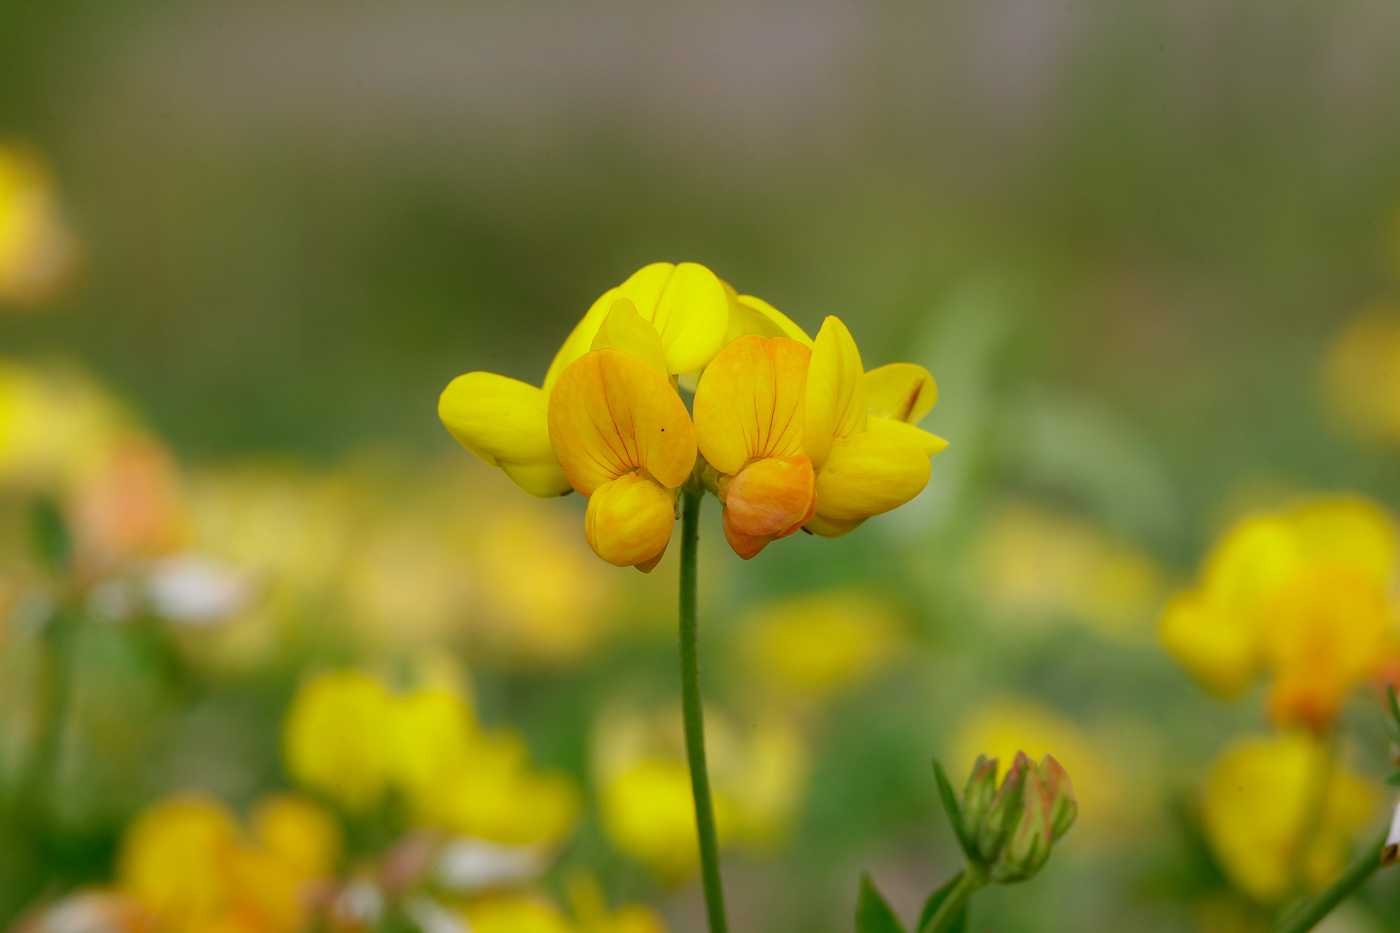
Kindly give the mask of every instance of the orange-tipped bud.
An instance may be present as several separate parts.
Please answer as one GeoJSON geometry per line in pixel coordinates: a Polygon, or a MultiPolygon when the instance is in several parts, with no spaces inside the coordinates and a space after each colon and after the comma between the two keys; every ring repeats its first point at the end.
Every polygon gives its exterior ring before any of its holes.
{"type": "Polygon", "coordinates": [[[653,568],[667,547],[675,518],[675,494],[638,469],[598,486],[590,497],[585,519],[585,534],[590,545],[599,557],[617,566],[636,566],[646,572],[653,568]]]}

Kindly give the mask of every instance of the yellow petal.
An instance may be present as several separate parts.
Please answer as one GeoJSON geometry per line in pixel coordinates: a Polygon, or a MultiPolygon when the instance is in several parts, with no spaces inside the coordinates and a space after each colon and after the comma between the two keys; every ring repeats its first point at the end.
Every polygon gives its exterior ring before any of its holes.
{"type": "Polygon", "coordinates": [[[1261,661],[1260,648],[1251,619],[1223,610],[1200,592],[1192,591],[1175,596],[1164,611],[1160,627],[1160,636],[1168,651],[1209,689],[1221,696],[1239,695],[1259,673],[1261,661]]]}
{"type": "Polygon", "coordinates": [[[899,432],[881,430],[855,434],[837,439],[832,446],[829,457],[817,477],[818,514],[824,518],[845,521],[866,518],[899,507],[922,491],[930,477],[929,459],[923,448],[899,432]]]}
{"type": "Polygon", "coordinates": [[[817,335],[812,353],[807,382],[805,426],[805,449],[815,469],[821,471],[835,439],[865,430],[868,419],[866,385],[858,349],[846,326],[837,318],[828,316],[817,335]]]}
{"type": "Polygon", "coordinates": [[[871,431],[888,431],[905,437],[919,444],[930,459],[948,447],[947,440],[917,427],[912,424],[881,417],[870,417],[867,428],[871,431]]]}
{"type": "Polygon", "coordinates": [[[617,566],[632,566],[651,562],[665,552],[675,518],[675,502],[673,493],[639,472],[630,472],[596,488],[590,498],[585,520],[585,534],[590,545],[600,558],[617,566]]]}
{"type": "Polygon", "coordinates": [[[743,336],[727,345],[707,367],[697,386],[694,401],[696,437],[705,460],[722,473],[737,474],[751,458],[796,456],[802,453],[807,370],[811,353],[801,344],[791,339],[743,336]]]}
{"type": "Polygon", "coordinates": [[[631,300],[622,296],[615,298],[608,314],[604,319],[591,344],[591,349],[596,350],[609,348],[628,352],[651,365],[664,376],[668,375],[664,351],[659,335],[651,324],[641,318],[631,300]]]}
{"type": "Polygon", "coordinates": [[[924,367],[909,363],[892,363],[865,373],[870,415],[876,418],[887,418],[916,426],[936,403],[938,392],[934,379],[924,367]]]}
{"type": "Polygon", "coordinates": [[[863,524],[866,519],[862,518],[846,520],[836,520],[826,518],[820,514],[815,514],[802,528],[820,537],[834,538],[843,536],[863,524]]]}
{"type": "Polygon", "coordinates": [[[550,440],[564,472],[575,489],[589,497],[600,485],[641,467],[665,487],[676,488],[688,478],[696,457],[695,434],[687,410],[668,380],[640,358],[616,349],[601,349],[584,355],[561,374],[551,393],[548,418],[550,440]]]}
{"type": "Polygon", "coordinates": [[[439,415],[445,426],[462,445],[488,464],[500,467],[525,491],[540,497],[558,496],[568,492],[568,484],[549,444],[546,397],[542,390],[517,380],[486,372],[473,372],[455,378],[439,397],[439,415]]]}
{"type": "Polygon", "coordinates": [[[555,382],[566,368],[591,348],[594,339],[617,298],[624,297],[631,301],[640,317],[652,325],[660,337],[669,374],[685,373],[703,367],[723,345],[728,324],[730,301],[720,280],[705,267],[694,263],[653,263],[637,271],[620,286],[607,292],[596,301],[566,340],[551,365],[545,379],[545,391],[551,391],[555,382]]]}
{"type": "Polygon", "coordinates": [[[732,295],[729,325],[726,340],[731,341],[745,335],[757,335],[769,337],[784,337],[798,341],[811,350],[814,342],[803,330],[782,313],[762,299],[752,296],[732,295]]]}

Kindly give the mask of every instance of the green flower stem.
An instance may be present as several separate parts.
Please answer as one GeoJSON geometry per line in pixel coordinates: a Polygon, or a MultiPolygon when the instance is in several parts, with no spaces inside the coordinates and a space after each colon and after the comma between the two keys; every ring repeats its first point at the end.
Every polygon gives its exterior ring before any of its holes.
{"type": "Polygon", "coordinates": [[[972,894],[985,884],[985,880],[977,875],[972,869],[968,868],[958,874],[951,889],[930,918],[919,928],[919,933],[943,933],[950,930],[961,912],[966,909],[972,894]]]}
{"type": "Polygon", "coordinates": [[[715,819],[709,784],[704,738],[703,704],[699,680],[697,606],[698,527],[703,488],[692,480],[682,490],[682,527],[680,585],[680,671],[684,728],[688,761],[695,804],[702,877],[710,933],[728,933],[725,911],[715,819]]]}
{"type": "Polygon", "coordinates": [[[1331,887],[1286,915],[1276,928],[1276,933],[1306,933],[1312,929],[1343,901],[1362,886],[1381,866],[1381,849],[1384,841],[1383,837],[1368,846],[1363,853],[1331,887]]]}

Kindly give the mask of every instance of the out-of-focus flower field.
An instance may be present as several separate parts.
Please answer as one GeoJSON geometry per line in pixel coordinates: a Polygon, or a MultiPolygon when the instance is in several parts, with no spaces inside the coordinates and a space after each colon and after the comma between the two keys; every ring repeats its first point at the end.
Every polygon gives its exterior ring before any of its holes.
{"type": "MultiPolygon", "coordinates": [[[[1263,931],[1291,899],[1325,888],[1387,824],[1395,795],[1382,701],[1400,666],[1400,15],[1386,4],[959,2],[949,4],[729,3],[663,11],[640,4],[218,1],[0,4],[0,929],[26,933],[681,933],[705,926],[676,672],[676,550],[646,575],[598,561],[583,534],[583,501],[531,499],[457,445],[436,417],[437,394],[459,373],[485,369],[532,381],[594,299],[648,262],[693,260],[773,304],[809,333],[839,314],[871,361],[915,361],[937,378],[939,400],[922,425],[950,441],[916,500],[833,541],[794,534],[744,562],[728,549],[713,502],[701,528],[700,640],[713,797],[735,930],[849,931],[863,870],[904,917],[962,864],[929,767],[936,756],[959,781],[979,756],[1053,755],[1072,777],[1080,818],[1036,880],[979,896],[973,927],[1006,931],[1263,931]]],[[[1400,931],[1400,872],[1383,872],[1327,921],[1328,933],[1400,931]]]]}

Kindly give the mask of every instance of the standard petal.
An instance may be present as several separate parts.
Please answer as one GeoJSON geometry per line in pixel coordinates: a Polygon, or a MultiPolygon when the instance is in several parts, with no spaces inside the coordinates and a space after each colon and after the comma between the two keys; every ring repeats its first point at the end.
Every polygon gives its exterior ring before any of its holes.
{"type": "Polygon", "coordinates": [[[886,418],[916,426],[936,403],[938,392],[933,376],[924,367],[909,363],[893,363],[869,371],[865,375],[868,398],[869,414],[874,418],[886,418]]]}
{"type": "Polygon", "coordinates": [[[473,372],[455,378],[439,397],[439,415],[445,426],[461,444],[488,464],[501,467],[526,491],[538,496],[556,496],[568,492],[568,484],[555,458],[549,441],[545,394],[541,389],[507,377],[485,372],[473,372]]]}
{"type": "Polygon", "coordinates": [[[637,468],[645,469],[666,488],[679,487],[689,476],[696,457],[695,434],[687,410],[668,380],[638,357],[612,348],[589,352],[566,368],[552,389],[548,413],[548,435],[564,472],[575,489],[589,497],[597,487],[637,468]]]}
{"type": "Polygon", "coordinates": [[[886,431],[904,436],[923,447],[927,456],[931,458],[947,448],[948,444],[947,440],[908,423],[881,417],[870,417],[867,427],[869,431],[886,431]]]}
{"type": "Polygon", "coordinates": [[[665,551],[675,519],[675,502],[673,494],[648,476],[634,471],[599,486],[591,495],[585,518],[585,534],[590,545],[600,558],[617,566],[633,566],[651,563],[665,551]]]}
{"type": "Polygon", "coordinates": [[[749,334],[770,337],[784,337],[798,341],[811,350],[814,342],[804,331],[782,313],[762,299],[752,296],[732,295],[733,303],[730,308],[730,317],[726,340],[730,341],[749,334]]]}
{"type": "Polygon", "coordinates": [[[817,336],[812,353],[807,382],[805,424],[805,451],[819,472],[830,452],[833,440],[864,430],[868,419],[866,384],[858,349],[846,326],[832,315],[825,320],[817,336]]]}
{"type": "Polygon", "coordinates": [[[860,433],[837,439],[825,464],[817,475],[818,515],[839,521],[859,519],[883,513],[903,505],[924,489],[930,477],[929,459],[921,446],[899,432],[881,430],[860,433]]]}
{"type": "Polygon", "coordinates": [[[752,458],[797,456],[802,453],[807,372],[810,354],[806,347],[791,339],[744,336],[727,345],[707,367],[696,389],[694,405],[697,442],[707,462],[723,473],[736,474],[752,458]]]}

